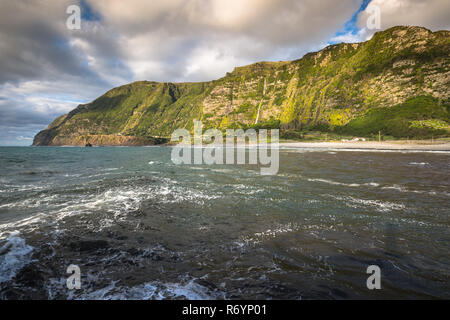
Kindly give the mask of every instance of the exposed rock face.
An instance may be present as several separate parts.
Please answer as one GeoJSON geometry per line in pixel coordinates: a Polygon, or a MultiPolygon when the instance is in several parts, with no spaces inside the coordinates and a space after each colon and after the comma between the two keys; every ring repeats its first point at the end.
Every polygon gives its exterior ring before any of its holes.
{"type": "Polygon", "coordinates": [[[433,32],[419,27],[395,27],[375,34],[371,40],[357,44],[341,44],[329,46],[318,52],[307,54],[300,60],[280,62],[262,62],[238,68],[219,80],[197,83],[161,83],[141,81],[113,89],[89,104],[79,106],[68,114],[58,118],[46,129],[35,136],[34,145],[83,145],[88,142],[94,145],[135,145],[152,144],[152,137],[168,137],[177,128],[192,129],[192,120],[201,119],[206,127],[224,128],[249,126],[254,124],[258,117],[258,123],[280,122],[282,128],[299,129],[323,124],[331,128],[344,125],[373,108],[388,107],[402,103],[415,96],[429,96],[445,102],[450,98],[450,31],[433,32]]]}
{"type": "Polygon", "coordinates": [[[53,137],[50,134],[51,140],[48,140],[49,135],[46,135],[47,131],[45,130],[36,135],[34,141],[34,145],[71,146],[136,146],[155,145],[168,142],[168,139],[134,136],[126,136],[110,134],[111,135],[90,135],[90,134],[74,136],[58,136],[53,137]]]}

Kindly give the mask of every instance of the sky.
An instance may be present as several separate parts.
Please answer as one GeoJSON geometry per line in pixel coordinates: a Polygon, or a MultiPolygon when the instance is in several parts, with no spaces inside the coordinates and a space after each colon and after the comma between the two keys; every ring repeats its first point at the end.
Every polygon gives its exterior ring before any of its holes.
{"type": "Polygon", "coordinates": [[[260,61],[274,61],[298,59],[308,52],[317,51],[328,45],[343,42],[359,42],[369,40],[373,33],[397,25],[419,25],[434,31],[450,28],[450,1],[446,0],[197,0],[16,0],[0,0],[0,145],[31,145],[34,134],[44,129],[58,116],[67,113],[81,103],[88,103],[112,88],[138,80],[173,82],[214,80],[222,77],[236,67],[260,61]],[[70,4],[80,7],[81,18],[80,29],[69,29],[66,22],[73,12],[66,13],[70,4]],[[367,20],[371,18],[373,5],[380,10],[380,28],[368,28],[367,20]]]}

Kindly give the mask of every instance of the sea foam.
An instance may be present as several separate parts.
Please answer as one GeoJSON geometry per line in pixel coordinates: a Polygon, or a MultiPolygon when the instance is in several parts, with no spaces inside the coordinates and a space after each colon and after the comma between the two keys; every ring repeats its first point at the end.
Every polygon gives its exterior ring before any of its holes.
{"type": "Polygon", "coordinates": [[[0,249],[0,283],[10,281],[17,273],[21,269],[28,264],[31,260],[31,254],[34,248],[26,244],[25,240],[19,237],[17,232],[11,234],[6,240],[4,245],[0,249]]]}

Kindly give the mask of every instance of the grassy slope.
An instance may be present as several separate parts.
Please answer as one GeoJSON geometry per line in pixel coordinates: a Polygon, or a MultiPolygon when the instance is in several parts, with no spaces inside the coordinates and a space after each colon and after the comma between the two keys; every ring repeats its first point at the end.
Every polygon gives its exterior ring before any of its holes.
{"type": "Polygon", "coordinates": [[[352,120],[337,131],[344,133],[362,136],[368,136],[377,134],[380,130],[384,135],[388,135],[396,137],[417,137],[442,136],[449,135],[450,129],[450,116],[449,112],[450,108],[450,104],[428,96],[421,96],[410,99],[404,103],[388,108],[375,108],[370,110],[365,114],[352,120]]]}

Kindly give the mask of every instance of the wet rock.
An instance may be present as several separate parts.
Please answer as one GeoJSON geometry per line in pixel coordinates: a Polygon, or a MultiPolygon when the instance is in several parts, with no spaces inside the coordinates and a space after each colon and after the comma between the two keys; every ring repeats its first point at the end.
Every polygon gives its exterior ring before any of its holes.
{"type": "Polygon", "coordinates": [[[139,244],[143,244],[146,243],[146,239],[143,237],[139,237],[136,239],[139,244]]]}
{"type": "Polygon", "coordinates": [[[0,299],[3,300],[19,300],[23,295],[23,294],[20,290],[16,288],[7,287],[5,288],[0,288],[0,299]]]}
{"type": "Polygon", "coordinates": [[[156,231],[160,231],[160,229],[159,229],[148,225],[144,227],[143,230],[150,231],[148,230],[156,231]]]}
{"type": "Polygon", "coordinates": [[[107,237],[111,239],[115,239],[121,241],[127,240],[129,237],[122,234],[118,232],[114,231],[107,231],[106,234],[107,237]]]}
{"type": "Polygon", "coordinates": [[[143,254],[143,250],[142,250],[135,248],[131,248],[127,250],[127,253],[132,256],[136,256],[141,255],[143,254]]]}
{"type": "Polygon", "coordinates": [[[79,241],[70,243],[69,246],[72,250],[81,252],[92,251],[100,250],[109,248],[109,244],[108,241],[104,240],[86,240],[82,241],[79,241]]]}
{"type": "Polygon", "coordinates": [[[173,255],[169,258],[173,261],[176,262],[178,262],[182,260],[178,255],[173,255]]]}
{"type": "Polygon", "coordinates": [[[150,256],[150,258],[154,261],[160,261],[164,259],[159,255],[155,253],[151,253],[150,256]]]}
{"type": "Polygon", "coordinates": [[[137,210],[136,210],[130,213],[130,215],[134,216],[135,217],[143,217],[147,216],[147,213],[144,211],[140,209],[139,209],[137,210]]]}
{"type": "Polygon", "coordinates": [[[28,265],[21,269],[15,277],[14,280],[15,284],[19,283],[22,285],[27,287],[38,288],[43,286],[45,280],[43,272],[39,270],[39,268],[33,265],[28,265]]]}
{"type": "Polygon", "coordinates": [[[47,293],[44,288],[45,282],[48,277],[48,274],[41,270],[39,266],[30,264],[21,269],[9,284],[4,287],[0,287],[0,300],[41,300],[48,299],[47,293]]]}
{"type": "Polygon", "coordinates": [[[349,297],[349,295],[343,291],[339,289],[335,288],[332,288],[331,291],[332,295],[335,297],[343,299],[348,299],[349,297]]]}
{"type": "Polygon", "coordinates": [[[137,266],[138,264],[137,262],[132,259],[127,259],[125,258],[121,260],[122,262],[122,263],[132,266],[137,266]]]}
{"type": "Polygon", "coordinates": [[[213,283],[207,280],[203,279],[196,279],[195,282],[200,285],[207,288],[208,289],[212,291],[218,290],[217,286],[213,283]]]}

